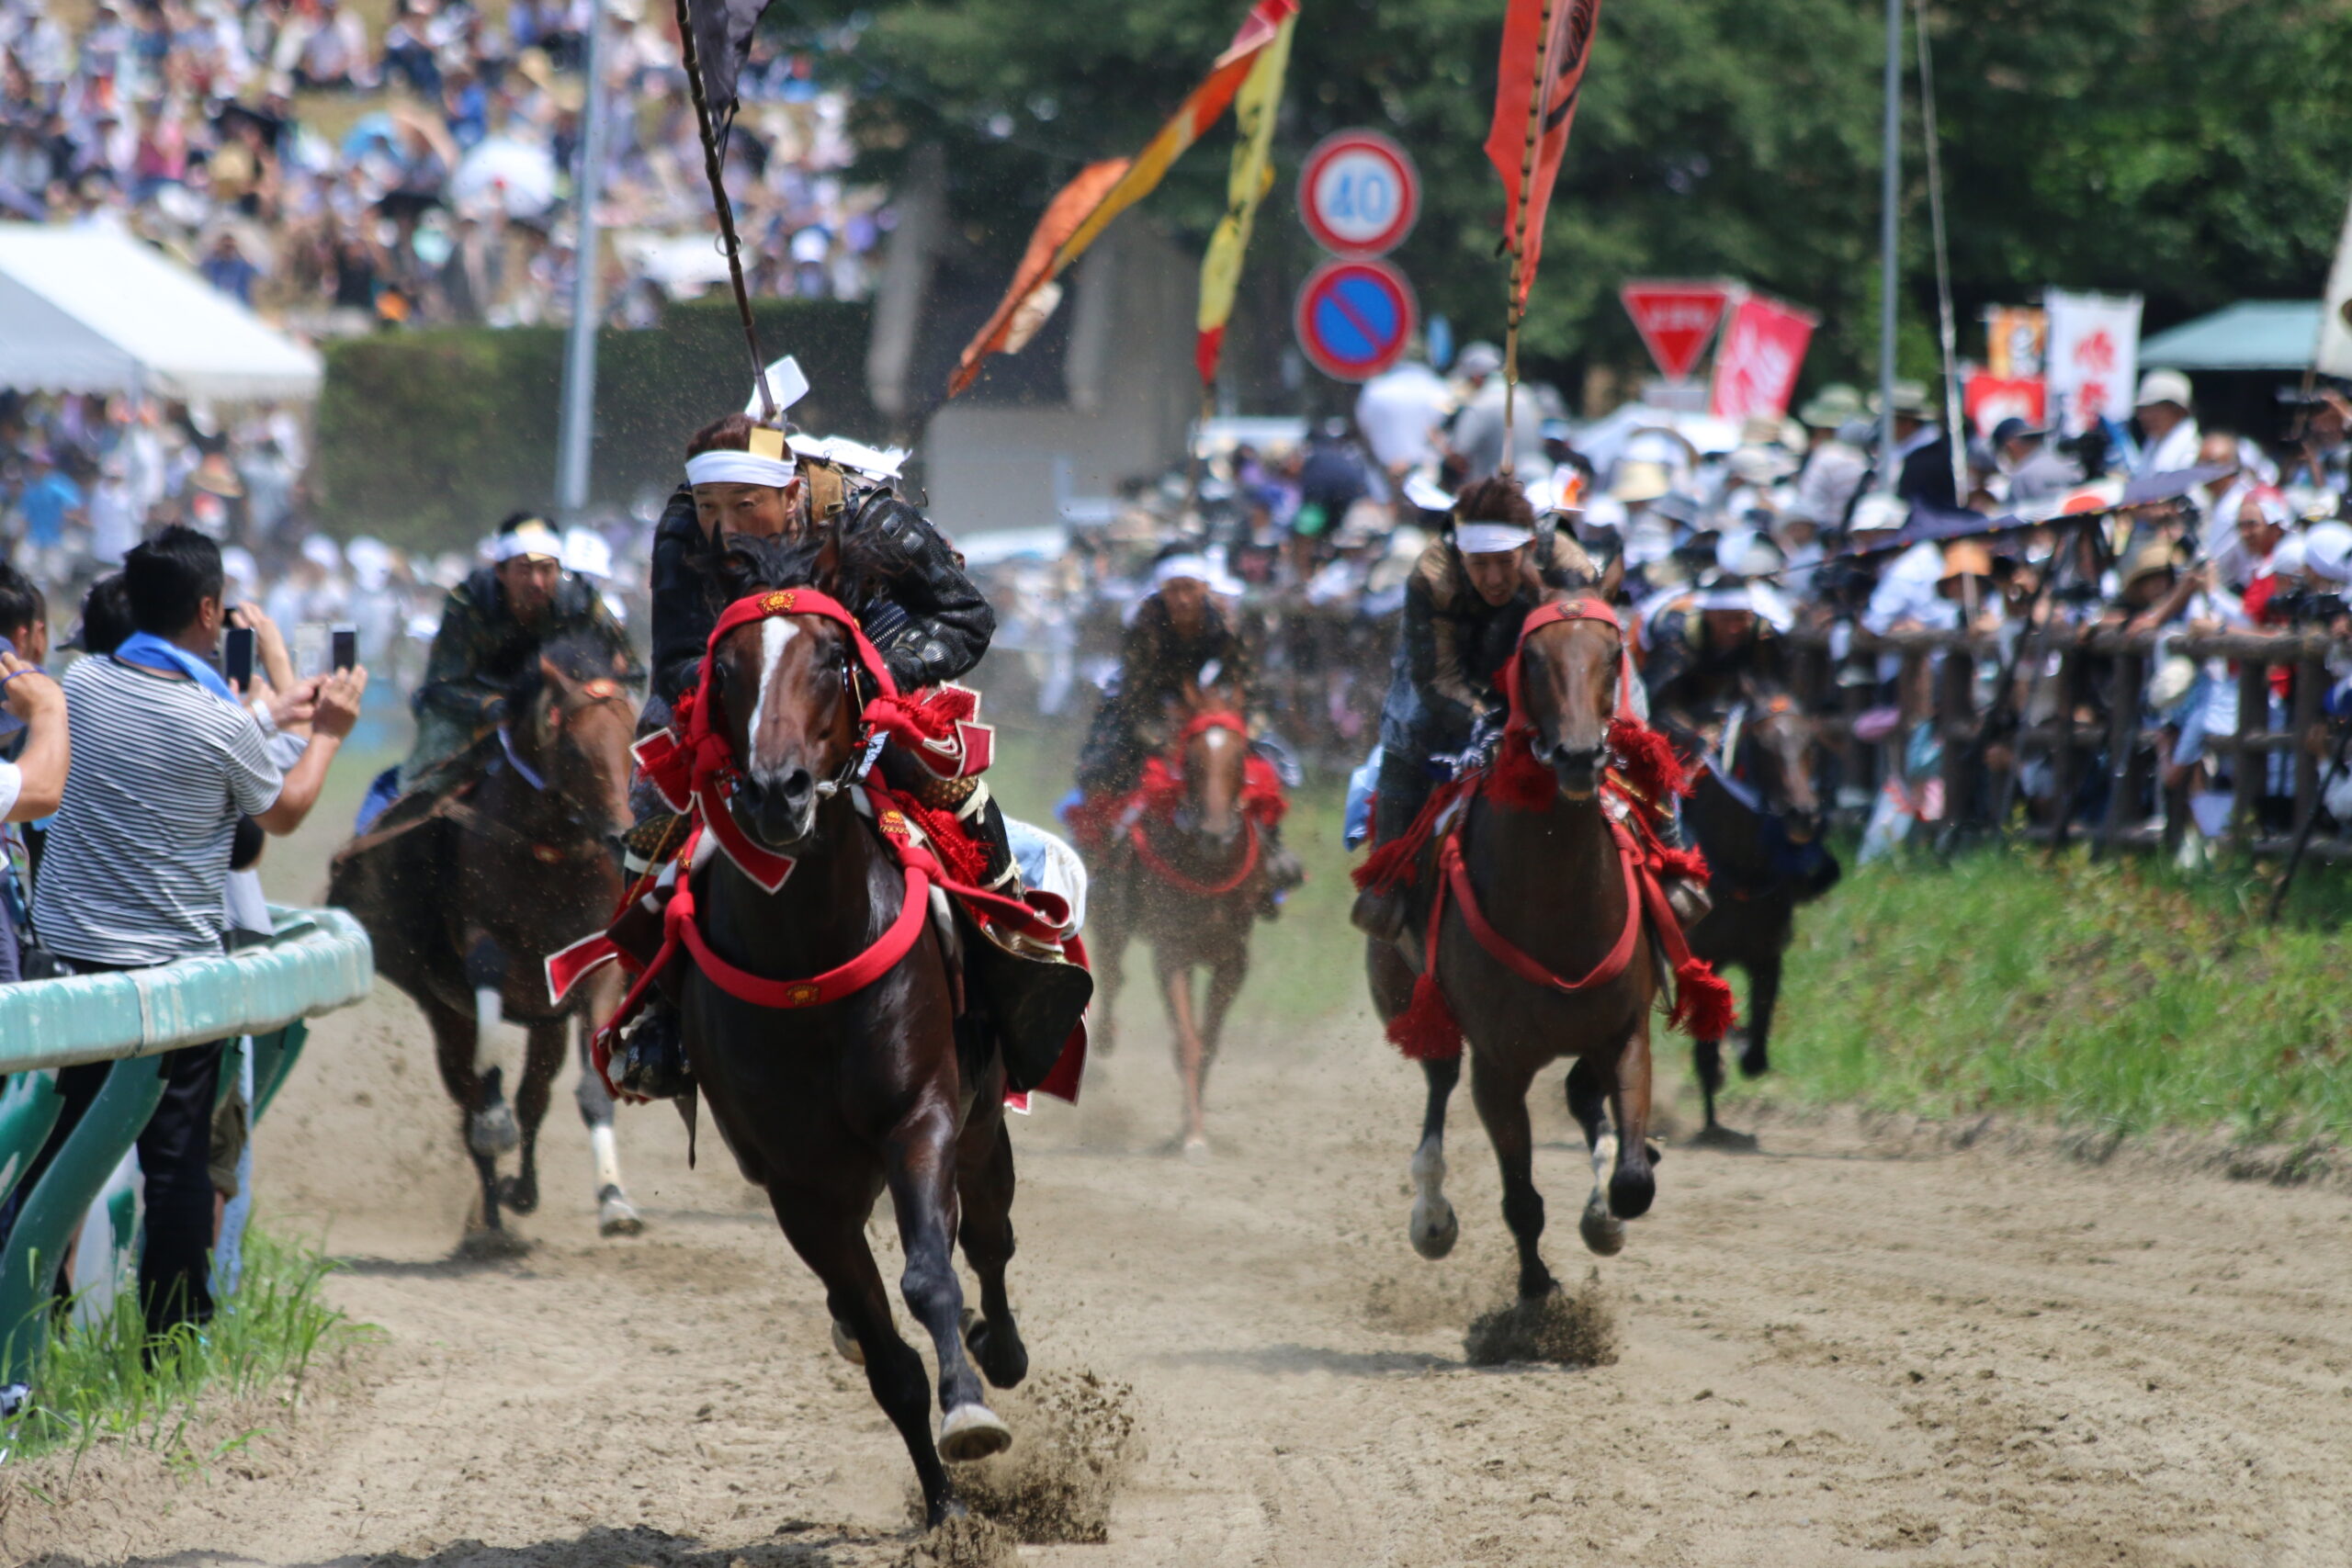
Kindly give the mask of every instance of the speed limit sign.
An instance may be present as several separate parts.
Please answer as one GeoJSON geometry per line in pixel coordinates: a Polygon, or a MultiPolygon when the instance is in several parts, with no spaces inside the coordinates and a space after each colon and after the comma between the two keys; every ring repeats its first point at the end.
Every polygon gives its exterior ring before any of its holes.
{"type": "Polygon", "coordinates": [[[1391,138],[1373,130],[1346,130],[1329,136],[1307,155],[1300,175],[1299,204],[1304,224],[1321,245],[1338,254],[1359,257],[1381,255],[1400,243],[1413,228],[1421,197],[1418,171],[1407,152],[1391,138]]]}

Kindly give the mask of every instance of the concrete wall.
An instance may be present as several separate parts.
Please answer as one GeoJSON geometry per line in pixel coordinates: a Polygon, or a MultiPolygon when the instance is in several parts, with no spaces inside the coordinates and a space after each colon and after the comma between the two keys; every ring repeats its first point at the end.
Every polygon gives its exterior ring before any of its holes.
{"type": "Polygon", "coordinates": [[[1057,520],[1054,473],[1057,458],[1068,461],[1071,493],[1083,497],[1112,496],[1122,479],[1161,472],[1182,458],[1187,428],[1199,411],[1199,383],[1192,364],[1199,265],[1133,213],[1114,224],[1080,263],[1060,310],[1070,314],[1061,401],[1012,404],[956,400],[933,416],[921,442],[932,516],[953,534],[1035,525],[1057,520]]]}

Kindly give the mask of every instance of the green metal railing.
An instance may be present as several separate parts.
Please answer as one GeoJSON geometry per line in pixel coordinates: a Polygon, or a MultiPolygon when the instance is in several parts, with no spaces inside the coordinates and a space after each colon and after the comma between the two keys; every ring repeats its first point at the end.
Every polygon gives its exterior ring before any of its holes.
{"type": "Polygon", "coordinates": [[[373,985],[372,953],[364,930],[344,910],[272,908],[272,938],[232,953],[119,974],[83,976],[0,987],[0,1203],[7,1202],[54,1127],[63,1104],[55,1084],[57,1069],[86,1063],[111,1062],[96,1096],[20,1202],[0,1259],[0,1384],[27,1382],[46,1349],[52,1283],[70,1236],[159,1103],[164,1085],[159,1055],[183,1046],[248,1035],[253,1039],[255,1119],[266,1109],[300,1054],[307,1032],[301,1020],[358,1001],[373,985]]]}

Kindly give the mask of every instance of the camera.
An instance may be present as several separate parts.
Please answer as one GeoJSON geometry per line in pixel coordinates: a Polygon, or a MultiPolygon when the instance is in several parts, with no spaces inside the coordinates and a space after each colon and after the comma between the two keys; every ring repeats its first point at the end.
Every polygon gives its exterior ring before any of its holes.
{"type": "Polygon", "coordinates": [[[2299,588],[2275,593],[2269,601],[2269,607],[2293,624],[2301,626],[2325,626],[2352,612],[2343,593],[2299,588]]]}

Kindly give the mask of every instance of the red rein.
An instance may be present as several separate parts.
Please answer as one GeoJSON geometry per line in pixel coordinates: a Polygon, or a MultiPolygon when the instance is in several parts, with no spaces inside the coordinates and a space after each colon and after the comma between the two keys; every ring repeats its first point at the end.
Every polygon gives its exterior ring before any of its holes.
{"type": "MultiPolygon", "coordinates": [[[[1617,761],[1603,787],[1634,800],[1627,819],[1609,818],[1624,878],[1626,919],[1609,953],[1580,978],[1556,975],[1509,940],[1481,909],[1455,835],[1450,832],[1439,851],[1439,875],[1426,927],[1423,966],[1407,1010],[1391,1021],[1387,1035],[1408,1057],[1429,1060],[1460,1055],[1462,1032],[1435,973],[1443,921],[1450,901],[1482,950],[1525,982],[1567,995],[1616,981],[1629,965],[1646,919],[1674,970],[1678,998],[1669,1021],[1701,1039],[1721,1038],[1735,1020],[1729,986],[1690,951],[1662,887],[1662,875],[1706,876],[1704,860],[1694,852],[1668,850],[1637,815],[1644,809],[1665,810],[1690,786],[1668,741],[1642,723],[1633,708],[1630,655],[1625,655],[1608,739],[1617,761]]],[[[1481,789],[1498,808],[1529,811],[1549,808],[1557,790],[1556,779],[1533,755],[1534,728],[1526,717],[1521,687],[1522,653],[1528,636],[1545,626],[1577,620],[1619,626],[1616,615],[1597,600],[1547,604],[1530,614],[1500,681],[1510,712],[1496,764],[1438,790],[1406,834],[1374,853],[1354,874],[1359,886],[1385,889],[1416,881],[1419,857],[1442,816],[1470,789],[1481,789]]]]}

